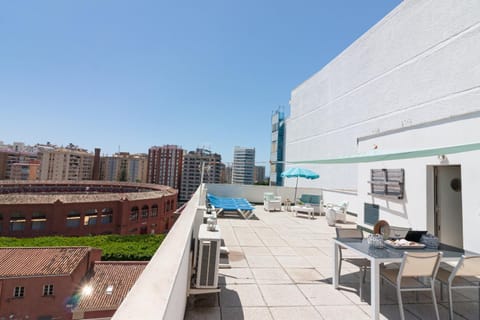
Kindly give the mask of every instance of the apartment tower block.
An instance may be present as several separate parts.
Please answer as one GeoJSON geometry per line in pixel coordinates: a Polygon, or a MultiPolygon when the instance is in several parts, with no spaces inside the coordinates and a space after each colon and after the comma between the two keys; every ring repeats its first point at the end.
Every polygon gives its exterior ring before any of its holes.
{"type": "Polygon", "coordinates": [[[174,145],[165,145],[163,146],[154,146],[149,149],[148,156],[147,179],[147,183],[150,183],[164,185],[180,190],[181,184],[181,178],[183,163],[184,150],[178,146],[174,145]]]}
{"type": "Polygon", "coordinates": [[[221,183],[221,176],[224,166],[221,162],[221,155],[217,154],[205,149],[198,149],[195,151],[191,151],[184,156],[181,188],[179,196],[179,202],[183,203],[188,201],[201,183],[221,183]]]}
{"type": "Polygon", "coordinates": [[[43,149],[39,152],[40,168],[40,180],[53,180],[58,181],[69,180],[73,181],[92,180],[94,163],[94,155],[82,149],[58,148],[53,149],[43,149]]]}
{"type": "Polygon", "coordinates": [[[240,147],[236,146],[234,149],[234,155],[232,173],[232,184],[239,184],[252,185],[254,182],[255,153],[255,148],[250,148],[240,147]]]}
{"type": "Polygon", "coordinates": [[[147,175],[148,159],[146,154],[131,154],[127,152],[121,152],[113,155],[101,158],[101,167],[100,180],[109,181],[123,181],[143,183],[147,183],[147,175]]]}

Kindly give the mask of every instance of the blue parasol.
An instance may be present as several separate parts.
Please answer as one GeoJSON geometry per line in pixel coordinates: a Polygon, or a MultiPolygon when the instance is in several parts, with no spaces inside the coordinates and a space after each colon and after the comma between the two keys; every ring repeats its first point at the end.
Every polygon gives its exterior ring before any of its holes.
{"type": "Polygon", "coordinates": [[[281,173],[281,176],[284,177],[290,178],[295,177],[297,178],[296,182],[294,200],[293,200],[295,204],[296,198],[298,182],[298,178],[300,177],[308,179],[315,179],[319,178],[319,174],[315,172],[308,169],[302,168],[292,167],[281,173]]]}

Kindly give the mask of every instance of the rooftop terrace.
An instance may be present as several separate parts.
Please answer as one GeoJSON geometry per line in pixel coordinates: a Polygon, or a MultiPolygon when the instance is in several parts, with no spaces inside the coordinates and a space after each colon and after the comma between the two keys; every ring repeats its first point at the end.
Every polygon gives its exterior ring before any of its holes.
{"type": "MultiPolygon", "coordinates": [[[[221,232],[226,244],[230,251],[229,258],[231,269],[220,269],[221,292],[217,295],[197,296],[187,308],[186,319],[369,319],[370,307],[368,302],[370,290],[368,280],[364,287],[366,301],[361,302],[357,292],[358,284],[358,268],[347,263],[342,267],[341,290],[335,290],[332,285],[333,255],[333,246],[331,240],[335,235],[335,229],[327,225],[324,217],[317,217],[314,221],[302,216],[293,216],[291,212],[265,212],[262,206],[257,206],[255,212],[259,220],[242,220],[234,218],[220,219],[221,232]]],[[[404,293],[407,319],[435,319],[430,294],[420,294],[416,302],[415,293],[404,293]]],[[[457,319],[478,319],[478,293],[464,290],[456,295],[457,319]]],[[[393,287],[385,283],[381,288],[381,313],[383,319],[399,319],[399,315],[396,294],[393,287]]],[[[446,300],[439,305],[441,319],[448,319],[448,305],[446,300]]],[[[350,216],[347,224],[336,224],[341,227],[355,227],[355,217],[350,216]]]]}
{"type": "MultiPolygon", "coordinates": [[[[256,220],[245,220],[233,217],[219,219],[222,237],[230,252],[227,260],[223,259],[222,263],[228,262],[232,268],[220,269],[220,293],[191,296],[187,299],[185,287],[188,283],[188,254],[177,251],[191,237],[180,234],[186,230],[194,232],[195,228],[187,225],[198,220],[198,204],[203,202],[201,192],[197,192],[131,292],[113,319],[127,319],[135,312],[141,312],[143,319],[249,319],[370,319],[370,289],[368,276],[363,288],[365,301],[361,301],[357,292],[358,284],[358,267],[343,263],[340,290],[335,290],[332,285],[334,228],[328,226],[323,215],[312,220],[302,216],[293,216],[291,212],[265,212],[262,205],[255,208],[256,220]]],[[[407,319],[434,319],[435,315],[429,294],[408,292],[403,294],[407,319]]],[[[456,319],[479,319],[478,291],[463,290],[454,294],[456,319]]],[[[400,319],[395,290],[386,283],[381,286],[381,319],[400,319]]],[[[444,300],[439,303],[440,319],[448,319],[448,303],[444,300]]],[[[355,216],[349,215],[348,222],[336,226],[355,228],[355,216]]]]}

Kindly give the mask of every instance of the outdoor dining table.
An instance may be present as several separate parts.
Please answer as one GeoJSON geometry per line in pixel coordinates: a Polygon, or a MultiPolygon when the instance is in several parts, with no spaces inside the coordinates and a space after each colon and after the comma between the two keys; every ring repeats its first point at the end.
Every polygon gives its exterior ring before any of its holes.
{"type": "Polygon", "coordinates": [[[334,288],[338,290],[339,282],[339,275],[338,271],[339,265],[339,253],[340,247],[346,248],[358,254],[361,257],[370,260],[371,284],[371,319],[379,320],[380,310],[380,266],[384,263],[401,263],[405,251],[426,252],[443,252],[442,261],[458,261],[462,255],[474,255],[475,253],[466,251],[462,249],[450,246],[441,243],[438,249],[430,249],[426,248],[418,249],[402,249],[389,247],[379,248],[370,247],[366,239],[345,239],[334,239],[334,261],[333,284],[334,288]]]}

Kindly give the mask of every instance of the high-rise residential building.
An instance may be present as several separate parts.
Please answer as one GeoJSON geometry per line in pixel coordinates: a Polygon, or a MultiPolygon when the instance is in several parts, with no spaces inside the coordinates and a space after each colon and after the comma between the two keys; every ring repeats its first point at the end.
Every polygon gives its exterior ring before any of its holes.
{"type": "Polygon", "coordinates": [[[110,156],[106,156],[101,158],[100,180],[109,181],[119,181],[138,182],[145,183],[147,180],[147,174],[148,158],[146,154],[131,154],[127,152],[121,152],[110,156]]]}
{"type": "Polygon", "coordinates": [[[40,172],[40,180],[55,180],[57,181],[66,180],[78,181],[83,180],[92,180],[94,159],[94,155],[86,151],[75,146],[68,146],[70,147],[63,148],[41,149],[39,152],[39,160],[41,161],[40,172]]]}
{"type": "Polygon", "coordinates": [[[41,162],[37,160],[33,160],[28,163],[22,162],[24,163],[16,163],[12,164],[11,168],[10,179],[13,180],[37,180],[39,176],[40,163],[41,162]]]}
{"type": "MultiPolygon", "coordinates": [[[[30,163],[36,163],[38,158],[36,153],[32,153],[15,151],[10,148],[7,148],[0,150],[0,180],[5,180],[18,178],[18,175],[15,176],[15,178],[12,178],[12,166],[18,164],[22,164],[26,165],[30,163]]],[[[14,171],[18,174],[18,168],[14,171]]]]}
{"type": "Polygon", "coordinates": [[[265,180],[265,166],[255,166],[254,169],[254,183],[260,183],[260,184],[264,182],[265,180]]]}
{"type": "Polygon", "coordinates": [[[270,164],[270,185],[283,185],[283,179],[280,174],[284,171],[285,147],[285,113],[281,109],[277,109],[272,115],[271,121],[272,125],[270,164]]]}
{"type": "Polygon", "coordinates": [[[250,185],[254,183],[254,177],[255,155],[255,148],[250,148],[240,147],[236,146],[234,149],[234,155],[232,173],[232,184],[243,184],[250,185]]]}
{"type": "Polygon", "coordinates": [[[32,146],[24,144],[26,143],[20,142],[14,142],[11,144],[6,144],[2,141],[0,141],[0,151],[8,151],[24,153],[37,153],[38,149],[38,145],[32,146]]]}
{"type": "Polygon", "coordinates": [[[179,190],[181,186],[181,177],[182,171],[184,150],[180,147],[176,145],[166,145],[162,146],[154,146],[149,149],[148,155],[147,178],[147,182],[150,183],[159,184],[169,186],[179,190]]]}
{"type": "Polygon", "coordinates": [[[230,184],[232,183],[232,166],[230,165],[223,165],[223,167],[221,175],[221,183],[230,184]]]}
{"type": "Polygon", "coordinates": [[[195,151],[191,151],[187,154],[184,155],[182,176],[182,180],[179,198],[179,203],[187,202],[191,197],[201,183],[221,183],[221,173],[223,165],[221,162],[221,155],[217,154],[205,149],[198,149],[195,151]]]}
{"type": "Polygon", "coordinates": [[[100,175],[101,165],[100,161],[101,159],[100,155],[101,149],[99,148],[95,148],[94,151],[94,160],[93,167],[92,180],[100,180],[100,175]]]}

